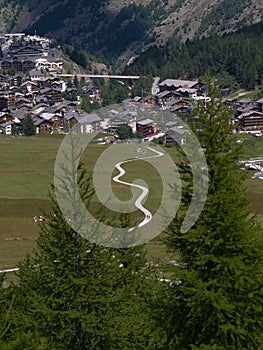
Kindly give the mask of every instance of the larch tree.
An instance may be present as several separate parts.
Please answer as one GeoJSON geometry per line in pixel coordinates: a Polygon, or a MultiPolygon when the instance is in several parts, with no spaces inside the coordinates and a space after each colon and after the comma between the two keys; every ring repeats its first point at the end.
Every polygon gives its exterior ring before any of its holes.
{"type": "MultiPolygon", "coordinates": [[[[17,291],[17,298],[13,317],[16,328],[21,331],[35,333],[47,341],[48,348],[79,350],[94,349],[106,350],[115,349],[152,349],[152,343],[158,344],[156,331],[150,321],[150,309],[147,305],[147,299],[154,287],[154,279],[149,277],[143,247],[116,249],[99,246],[92,243],[83,238],[69,226],[55,199],[53,197],[53,207],[50,213],[45,215],[46,221],[42,223],[35,256],[30,256],[19,265],[19,283],[17,291]]],[[[83,168],[80,172],[79,184],[80,192],[87,205],[92,195],[90,183],[85,176],[83,168]]]]}
{"type": "Polygon", "coordinates": [[[0,274],[0,346],[1,344],[1,343],[5,338],[6,333],[8,332],[9,324],[9,318],[10,304],[7,296],[7,292],[5,287],[4,286],[5,280],[5,276],[4,274],[0,274]]]}
{"type": "Polygon", "coordinates": [[[200,104],[195,111],[198,116],[198,125],[195,129],[205,153],[209,174],[209,186],[205,206],[199,218],[189,231],[182,233],[179,229],[190,202],[193,182],[190,166],[182,162],[182,176],[186,184],[184,189],[181,207],[177,217],[169,229],[169,238],[167,243],[171,251],[177,254],[179,266],[173,268],[171,285],[166,287],[166,303],[162,300],[165,305],[162,309],[164,316],[160,318],[167,335],[166,349],[189,350],[205,349],[224,350],[248,350],[263,349],[263,247],[262,228],[255,217],[249,210],[249,202],[244,184],[244,173],[240,170],[238,145],[235,138],[231,134],[232,127],[231,120],[232,111],[218,97],[217,89],[210,81],[209,88],[210,103],[200,104]]]}

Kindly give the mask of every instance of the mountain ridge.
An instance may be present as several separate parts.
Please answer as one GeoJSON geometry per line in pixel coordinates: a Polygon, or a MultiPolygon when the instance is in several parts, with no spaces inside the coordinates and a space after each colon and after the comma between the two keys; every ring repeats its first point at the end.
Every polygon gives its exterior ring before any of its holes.
{"type": "Polygon", "coordinates": [[[10,3],[5,0],[0,0],[1,13],[0,24],[3,31],[17,32],[22,31],[44,35],[56,39],[60,42],[72,45],[80,49],[84,49],[96,55],[105,57],[112,62],[117,61],[126,63],[139,54],[146,48],[152,45],[165,45],[169,38],[174,37],[183,42],[189,39],[199,38],[213,34],[222,34],[231,32],[247,25],[257,23],[263,20],[263,4],[261,0],[202,0],[197,2],[193,0],[148,0],[140,1],[126,0],[122,1],[116,0],[91,0],[87,3],[83,0],[64,0],[60,1],[48,0],[39,3],[35,0],[15,0],[10,3]],[[2,16],[7,11],[10,16],[2,16]]]}

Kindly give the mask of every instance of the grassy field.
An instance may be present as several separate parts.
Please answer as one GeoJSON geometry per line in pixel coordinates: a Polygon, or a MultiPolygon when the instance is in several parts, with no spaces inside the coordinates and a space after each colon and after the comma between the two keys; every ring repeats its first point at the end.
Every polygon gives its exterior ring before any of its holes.
{"type": "MultiPolygon", "coordinates": [[[[153,214],[157,211],[159,207],[161,202],[162,188],[162,184],[158,173],[156,169],[150,164],[145,161],[136,161],[122,165],[122,168],[126,170],[126,174],[122,176],[121,180],[130,183],[139,178],[147,183],[151,194],[147,199],[145,203],[145,207],[149,209],[153,214]]],[[[112,181],[111,186],[113,192],[118,199],[124,203],[128,200],[132,199],[132,192],[130,186],[113,182],[112,181]]],[[[135,211],[129,219],[134,223],[131,225],[136,225],[143,220],[143,215],[141,211],[135,211]]],[[[100,207],[99,200],[95,195],[93,205],[91,208],[91,212],[96,216],[96,212],[100,207]]],[[[118,221],[120,217],[119,213],[113,212],[104,208],[104,213],[107,217],[111,217],[116,216],[116,221],[118,221]]],[[[113,173],[113,177],[119,174],[116,168],[113,173]]],[[[138,194],[142,193],[138,190],[138,194]]],[[[105,184],[105,188],[108,186],[105,184]]]]}
{"type": "MultiPolygon", "coordinates": [[[[17,262],[24,257],[27,252],[31,252],[35,246],[35,241],[39,233],[39,228],[32,217],[41,215],[42,211],[47,211],[51,208],[51,203],[49,199],[49,192],[53,183],[54,167],[57,152],[63,138],[58,135],[27,137],[15,137],[0,135],[0,148],[1,152],[0,163],[0,174],[1,178],[0,185],[0,269],[14,267],[17,262]]],[[[162,187],[158,174],[154,167],[146,162],[140,161],[139,166],[131,163],[124,166],[127,173],[123,180],[130,182],[138,178],[143,179],[149,184],[151,196],[151,201],[147,200],[146,204],[151,211],[155,212],[159,206],[162,187]]],[[[99,155],[104,152],[107,146],[103,145],[90,144],[87,151],[83,153],[82,160],[89,171],[92,170],[99,155]]],[[[131,198],[131,192],[129,187],[124,185],[113,184],[113,190],[115,194],[120,200],[131,198]]],[[[134,223],[142,221],[142,214],[138,210],[133,217],[134,223]]],[[[98,201],[95,196],[92,207],[94,214],[99,207],[98,201]]],[[[109,216],[115,214],[108,210],[109,216]]]]}
{"type": "Polygon", "coordinates": [[[41,210],[48,210],[50,207],[49,195],[50,185],[53,181],[53,168],[57,151],[62,139],[61,137],[15,137],[0,135],[0,199],[0,268],[4,268],[13,267],[18,260],[24,257],[26,252],[32,251],[39,231],[38,227],[33,220],[33,216],[37,216],[41,214],[41,210]]]}
{"type": "MultiPolygon", "coordinates": [[[[11,268],[29,252],[35,248],[35,242],[39,233],[39,229],[32,217],[41,215],[42,210],[46,211],[50,209],[49,191],[53,182],[54,165],[58,148],[63,138],[58,135],[27,137],[15,137],[0,135],[0,174],[1,178],[0,185],[0,268],[11,268]]],[[[128,163],[123,167],[127,170],[127,174],[123,179],[130,182],[138,178],[143,179],[150,185],[151,201],[147,200],[146,205],[154,212],[159,206],[162,187],[157,171],[149,163],[140,161],[140,167],[133,163],[128,163]]],[[[249,195],[252,201],[251,210],[259,214],[259,218],[263,220],[263,180],[251,179],[252,173],[246,181],[249,191],[249,195]]],[[[249,138],[245,136],[241,138],[244,145],[244,157],[263,156],[263,143],[262,139],[249,138]]],[[[92,144],[83,156],[83,160],[89,171],[93,168],[99,154],[105,150],[107,146],[92,144]]],[[[156,262],[160,259],[167,260],[167,254],[163,246],[157,243],[147,245],[147,252],[150,259],[156,262]]],[[[129,187],[115,184],[112,189],[119,199],[128,199],[132,196],[129,187]]],[[[171,157],[176,157],[176,151],[171,148],[165,150],[171,152],[171,157]]],[[[138,223],[141,218],[139,212],[134,217],[138,223]]],[[[97,209],[98,205],[95,198],[94,211],[97,209]]]]}

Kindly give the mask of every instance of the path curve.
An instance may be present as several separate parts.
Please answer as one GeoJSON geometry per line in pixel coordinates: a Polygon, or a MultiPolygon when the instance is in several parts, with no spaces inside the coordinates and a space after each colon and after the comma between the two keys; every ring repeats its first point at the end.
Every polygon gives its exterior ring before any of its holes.
{"type": "MultiPolygon", "coordinates": [[[[141,211],[142,211],[144,215],[144,219],[138,225],[138,227],[142,227],[148,223],[152,220],[152,213],[142,205],[142,202],[149,192],[148,188],[144,186],[132,183],[130,183],[120,180],[120,179],[126,172],[121,166],[122,164],[133,161],[138,160],[142,160],[159,157],[164,155],[165,154],[161,152],[154,149],[150,147],[145,147],[147,148],[155,153],[157,153],[157,155],[145,157],[138,157],[123,161],[116,164],[115,166],[119,171],[120,173],[112,179],[115,181],[115,182],[140,189],[142,192],[135,202],[135,206],[141,211]]],[[[130,227],[129,231],[135,230],[136,226],[131,228],[130,227]]]]}

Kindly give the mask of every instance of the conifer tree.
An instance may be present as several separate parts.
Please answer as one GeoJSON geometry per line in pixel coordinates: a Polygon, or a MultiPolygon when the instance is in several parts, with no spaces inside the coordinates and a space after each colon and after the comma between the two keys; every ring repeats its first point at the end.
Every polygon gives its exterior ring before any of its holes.
{"type": "Polygon", "coordinates": [[[5,278],[4,274],[0,274],[0,345],[8,329],[8,302],[5,287],[4,289],[4,284],[5,278]]]}
{"type": "Polygon", "coordinates": [[[25,136],[34,136],[36,133],[36,127],[35,127],[33,119],[31,115],[29,114],[28,114],[25,119],[23,123],[23,132],[25,136]]]}
{"type": "Polygon", "coordinates": [[[17,136],[19,132],[18,131],[17,127],[15,123],[14,122],[11,126],[11,134],[17,136]]]}
{"type": "MultiPolygon", "coordinates": [[[[38,334],[42,338],[47,339],[48,348],[79,350],[94,349],[137,349],[145,349],[150,348],[156,337],[149,321],[149,310],[146,301],[154,281],[148,275],[142,247],[125,249],[115,249],[98,246],[84,239],[70,227],[63,216],[55,199],[53,197],[53,208],[51,212],[45,215],[46,220],[41,226],[41,233],[37,242],[38,248],[35,256],[28,257],[25,262],[20,263],[18,295],[14,316],[16,327],[26,333],[28,331],[38,334]]],[[[92,193],[90,182],[86,179],[82,170],[79,182],[81,196],[88,202],[92,193]]]]}
{"type": "Polygon", "coordinates": [[[37,334],[19,332],[19,334],[13,326],[12,317],[14,310],[15,299],[16,299],[15,287],[5,280],[5,276],[2,273],[0,276],[0,350],[17,350],[28,349],[43,350],[47,349],[45,339],[40,339],[37,334]]]}
{"type": "Polygon", "coordinates": [[[231,111],[218,97],[217,89],[209,82],[209,94],[211,101],[206,105],[200,104],[196,112],[199,118],[198,132],[201,144],[204,148],[209,172],[209,186],[207,200],[201,215],[193,227],[186,233],[179,232],[182,221],[182,214],[186,211],[191,199],[192,177],[188,165],[183,165],[183,177],[187,184],[179,215],[170,227],[168,247],[178,255],[179,267],[174,268],[171,286],[166,289],[167,296],[166,307],[163,308],[164,316],[161,320],[167,334],[167,349],[187,350],[206,349],[224,350],[229,349],[250,350],[263,349],[263,321],[262,317],[263,307],[263,252],[262,229],[257,220],[249,211],[248,207],[249,203],[244,184],[244,179],[238,163],[239,153],[235,139],[229,134],[232,128],[231,121],[231,111]]]}
{"type": "Polygon", "coordinates": [[[90,113],[92,110],[92,105],[90,100],[88,96],[89,95],[83,95],[82,100],[80,105],[80,109],[84,110],[85,112],[90,113]]]}

